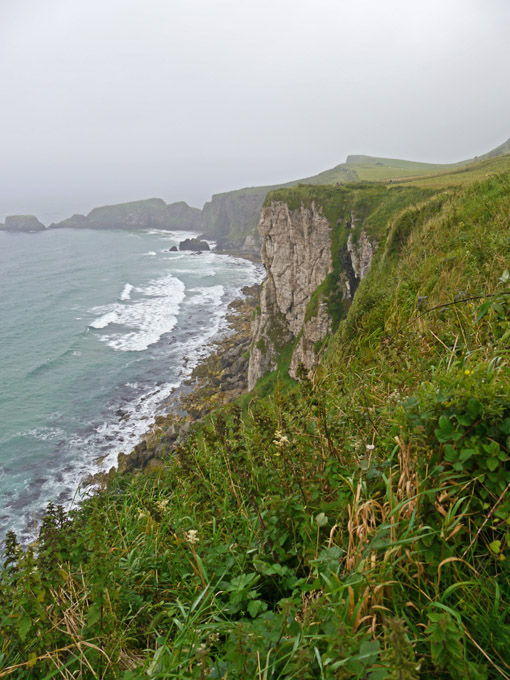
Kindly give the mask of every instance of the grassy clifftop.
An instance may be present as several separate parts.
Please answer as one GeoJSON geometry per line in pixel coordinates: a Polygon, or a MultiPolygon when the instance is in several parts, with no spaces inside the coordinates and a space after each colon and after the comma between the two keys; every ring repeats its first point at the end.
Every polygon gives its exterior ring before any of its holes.
{"type": "Polygon", "coordinates": [[[510,273],[510,174],[504,172],[477,180],[468,174],[414,181],[411,185],[298,188],[285,194],[285,201],[322,201],[331,219],[348,204],[368,205],[381,242],[369,274],[361,283],[348,314],[330,338],[317,374],[297,382],[275,378],[275,390],[261,399],[256,391],[206,419],[169,456],[166,466],[155,473],[117,478],[104,493],[87,501],[71,520],[51,508],[44,522],[37,552],[18,553],[14,536],[9,536],[0,583],[1,671],[13,677],[190,678],[320,678],[329,679],[508,678],[510,599],[510,369],[510,273]]]}
{"type": "MultiPolygon", "coordinates": [[[[415,177],[441,176],[472,166],[485,159],[496,159],[510,153],[510,139],[508,141],[476,159],[470,159],[452,164],[441,164],[425,163],[396,159],[391,159],[362,155],[352,155],[347,158],[346,162],[318,174],[278,185],[246,188],[215,195],[210,202],[205,204],[202,216],[202,229],[207,233],[238,245],[242,244],[247,235],[255,233],[258,220],[258,215],[267,194],[278,189],[294,187],[300,185],[340,185],[359,181],[382,182],[406,179],[412,181],[415,177]]],[[[473,181],[472,176],[465,181],[473,181]]]]}

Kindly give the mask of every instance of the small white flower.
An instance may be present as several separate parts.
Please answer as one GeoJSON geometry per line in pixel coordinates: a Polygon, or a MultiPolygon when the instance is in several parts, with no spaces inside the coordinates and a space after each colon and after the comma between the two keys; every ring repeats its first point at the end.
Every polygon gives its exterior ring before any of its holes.
{"type": "Polygon", "coordinates": [[[157,509],[162,513],[166,511],[167,506],[169,502],[168,499],[161,499],[163,500],[159,500],[156,504],[157,509]]]}
{"type": "Polygon", "coordinates": [[[185,531],[185,535],[186,541],[192,545],[199,542],[198,531],[193,529],[186,532],[185,531]]]}
{"type": "Polygon", "coordinates": [[[287,436],[283,434],[281,430],[276,430],[275,434],[275,438],[273,442],[278,448],[282,448],[287,444],[289,443],[289,440],[287,436]]]}
{"type": "Polygon", "coordinates": [[[371,451],[375,449],[375,445],[373,444],[367,444],[366,446],[366,450],[369,451],[371,451]]]}

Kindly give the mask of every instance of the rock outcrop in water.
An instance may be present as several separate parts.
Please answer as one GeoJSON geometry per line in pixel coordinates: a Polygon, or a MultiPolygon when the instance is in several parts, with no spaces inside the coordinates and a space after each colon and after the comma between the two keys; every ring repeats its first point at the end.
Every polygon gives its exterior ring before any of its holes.
{"type": "Polygon", "coordinates": [[[36,232],[45,230],[45,226],[33,215],[14,215],[12,216],[7,216],[5,220],[5,224],[0,224],[0,230],[20,232],[36,232]]]}
{"type": "Polygon", "coordinates": [[[180,242],[179,247],[179,251],[191,251],[200,252],[206,250],[206,251],[210,250],[209,244],[205,241],[201,240],[197,238],[193,238],[189,239],[186,239],[180,242]]]}
{"type": "Polygon", "coordinates": [[[189,206],[184,202],[179,202],[167,205],[162,199],[155,198],[145,200],[95,208],[86,216],[77,214],[58,223],[50,225],[50,228],[82,228],[105,229],[148,229],[152,228],[159,229],[177,230],[182,229],[187,230],[200,229],[201,210],[189,206]]]}

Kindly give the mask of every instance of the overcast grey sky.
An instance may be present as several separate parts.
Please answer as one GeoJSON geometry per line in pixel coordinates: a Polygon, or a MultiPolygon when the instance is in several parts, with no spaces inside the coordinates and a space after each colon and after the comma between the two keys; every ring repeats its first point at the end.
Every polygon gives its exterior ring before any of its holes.
{"type": "Polygon", "coordinates": [[[181,199],[199,207],[215,193],[245,186],[276,183],[310,175],[343,162],[347,154],[360,153],[446,163],[481,154],[510,137],[510,0],[107,0],[0,0],[0,220],[12,212],[36,213],[46,222],[102,204],[158,196],[169,202],[181,199]]]}

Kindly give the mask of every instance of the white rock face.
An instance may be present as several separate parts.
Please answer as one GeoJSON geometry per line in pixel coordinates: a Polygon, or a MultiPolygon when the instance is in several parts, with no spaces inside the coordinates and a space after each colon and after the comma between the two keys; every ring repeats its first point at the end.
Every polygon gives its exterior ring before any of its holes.
{"type": "MultiPolygon", "coordinates": [[[[248,386],[251,391],[259,378],[276,368],[276,363],[282,347],[294,338],[298,338],[291,361],[289,373],[294,378],[300,362],[309,370],[317,364],[316,346],[331,330],[331,319],[328,312],[326,300],[319,300],[317,313],[305,321],[305,313],[312,294],[332,270],[331,239],[331,229],[319,206],[290,210],[287,204],[282,202],[275,202],[262,210],[258,228],[262,242],[261,255],[267,274],[261,290],[260,309],[254,321],[248,373],[248,386]]],[[[376,247],[363,229],[356,244],[350,233],[343,252],[342,261],[347,258],[346,269],[340,276],[337,286],[342,290],[343,299],[352,299],[358,284],[366,274],[370,266],[376,247]]]]}
{"type": "Polygon", "coordinates": [[[306,308],[312,293],[324,279],[331,269],[330,227],[320,208],[312,204],[311,208],[302,208],[290,211],[286,203],[276,202],[262,210],[258,228],[262,241],[261,257],[268,274],[261,290],[260,313],[255,320],[248,376],[249,390],[267,372],[275,369],[279,349],[291,339],[297,336],[303,326],[306,308]]]}
{"type": "Polygon", "coordinates": [[[352,234],[349,234],[347,246],[355,276],[358,281],[362,280],[366,274],[371,264],[374,252],[374,246],[370,241],[366,232],[363,229],[360,234],[359,240],[357,246],[353,241],[352,234]]]}

